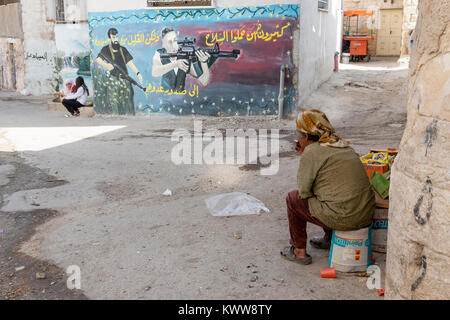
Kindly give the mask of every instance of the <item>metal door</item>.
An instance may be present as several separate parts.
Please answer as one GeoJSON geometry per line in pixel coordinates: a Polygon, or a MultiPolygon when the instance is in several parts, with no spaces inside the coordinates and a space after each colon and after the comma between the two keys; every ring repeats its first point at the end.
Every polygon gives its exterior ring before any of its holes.
{"type": "Polygon", "coordinates": [[[380,27],[377,34],[377,55],[382,56],[399,56],[401,52],[402,27],[403,23],[403,13],[402,9],[397,9],[393,10],[380,10],[380,27]]]}

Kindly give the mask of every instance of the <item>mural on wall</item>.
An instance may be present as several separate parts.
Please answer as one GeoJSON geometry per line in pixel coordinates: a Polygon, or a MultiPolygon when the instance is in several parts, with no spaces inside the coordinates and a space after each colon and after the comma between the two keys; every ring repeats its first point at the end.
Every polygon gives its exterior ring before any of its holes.
{"type": "Polygon", "coordinates": [[[55,24],[55,37],[57,52],[57,66],[60,77],[58,82],[61,92],[63,89],[63,83],[67,80],[74,80],[79,76],[83,77],[90,92],[93,92],[92,87],[92,80],[90,68],[91,63],[90,58],[89,35],[89,28],[87,24],[55,24]]]}
{"type": "Polygon", "coordinates": [[[281,65],[287,69],[284,92],[285,108],[289,111],[295,109],[296,90],[292,81],[297,70],[293,56],[295,35],[299,29],[299,7],[295,5],[270,5],[272,6],[202,9],[184,9],[123,11],[111,13],[89,13],[90,38],[93,82],[95,91],[94,106],[97,113],[125,115],[133,115],[137,113],[167,113],[179,115],[193,114],[226,116],[227,115],[277,115],[281,65]]]}

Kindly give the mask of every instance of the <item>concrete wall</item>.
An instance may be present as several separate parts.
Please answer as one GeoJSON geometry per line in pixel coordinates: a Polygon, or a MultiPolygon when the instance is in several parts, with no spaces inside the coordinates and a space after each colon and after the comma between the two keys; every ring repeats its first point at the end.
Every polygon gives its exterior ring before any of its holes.
{"type": "MultiPolygon", "coordinates": [[[[292,81],[299,72],[298,63],[293,57],[294,47],[298,46],[300,9],[298,5],[286,4],[283,5],[218,7],[218,9],[160,10],[132,9],[124,11],[101,13],[90,13],[90,26],[92,57],[95,61],[101,52],[103,61],[112,59],[109,47],[108,30],[113,27],[117,27],[123,52],[130,57],[130,75],[142,78],[143,90],[132,90],[128,83],[122,83],[118,77],[119,68],[112,72],[112,78],[101,64],[95,63],[92,70],[96,95],[94,102],[95,112],[108,114],[165,113],[180,115],[190,114],[224,116],[243,115],[278,115],[278,99],[280,87],[280,66],[288,69],[283,92],[285,113],[295,110],[297,99],[296,85],[292,81]],[[206,64],[202,65],[199,77],[192,74],[199,65],[192,61],[190,76],[184,73],[164,72],[158,75],[158,64],[170,62],[155,56],[163,45],[161,33],[165,27],[171,26],[177,32],[179,41],[185,37],[192,37],[196,39],[196,46],[210,51],[211,57],[206,64]],[[215,44],[223,50],[239,50],[235,56],[219,57],[214,54],[215,44]]],[[[122,62],[120,55],[114,60],[122,62]]]]}
{"type": "MultiPolygon", "coordinates": [[[[16,89],[20,91],[26,88],[30,93],[36,95],[54,93],[58,83],[62,78],[57,65],[57,49],[64,53],[69,49],[64,39],[60,41],[60,48],[57,48],[55,37],[55,0],[21,0],[21,2],[0,7],[0,64],[0,86],[7,89],[16,89]],[[14,88],[11,61],[15,61],[16,84],[14,88]],[[14,60],[9,55],[11,42],[14,46],[14,60]]],[[[87,11],[86,0],[65,0],[66,18],[72,23],[57,25],[61,28],[66,29],[68,37],[75,38],[77,32],[80,36],[78,47],[88,42],[87,11]],[[71,22],[82,22],[75,24],[71,22]]],[[[74,53],[90,51],[85,45],[85,48],[73,50],[74,53]]]]}
{"type": "Polygon", "coordinates": [[[24,37],[25,78],[26,88],[34,95],[47,94],[55,92],[56,80],[57,76],[55,62],[56,50],[54,28],[54,23],[46,20],[47,9],[45,0],[21,0],[22,12],[22,18],[24,37]]]}
{"type": "MultiPolygon", "coordinates": [[[[305,0],[275,0],[271,1],[263,0],[251,0],[243,2],[236,0],[218,0],[214,1],[217,6],[236,6],[241,5],[250,6],[254,5],[283,4],[300,4],[300,42],[294,51],[294,57],[299,67],[299,71],[296,83],[299,94],[297,101],[297,107],[301,107],[306,99],[319,85],[330,78],[334,68],[334,52],[340,51],[342,34],[340,26],[342,25],[342,4],[340,0],[334,0],[330,1],[330,7],[328,11],[319,11],[317,1],[305,0]]],[[[88,12],[105,12],[146,8],[146,0],[129,0],[125,2],[118,0],[99,0],[88,2],[88,12]]]]}
{"type": "Polygon", "coordinates": [[[24,72],[25,68],[24,63],[24,53],[23,40],[19,38],[10,38],[0,37],[0,89],[17,90],[22,90],[25,88],[24,77],[24,72]],[[12,44],[13,50],[10,49],[12,44]],[[14,73],[15,75],[15,81],[14,78],[14,73]]]}
{"type": "Polygon", "coordinates": [[[0,88],[9,89],[11,90],[16,88],[20,90],[24,88],[24,84],[23,35],[21,13],[21,7],[20,3],[16,3],[0,6],[0,79],[0,88]]]}
{"type": "Polygon", "coordinates": [[[408,107],[408,121],[401,144],[400,153],[394,164],[391,183],[386,281],[386,298],[391,299],[450,299],[450,275],[448,271],[450,267],[450,203],[449,199],[450,187],[449,155],[450,149],[450,1],[428,0],[419,3],[419,16],[414,38],[415,44],[411,55],[410,72],[411,77],[408,107]]]}
{"type": "MultiPolygon", "coordinates": [[[[373,27],[374,40],[368,42],[369,50],[369,54],[373,56],[377,55],[376,54],[377,42],[377,32],[379,28],[380,18],[380,9],[403,9],[403,0],[394,0],[393,2],[389,1],[381,0],[361,0],[358,2],[351,0],[344,0],[344,10],[373,10],[374,14],[373,19],[374,23],[369,23],[370,17],[361,17],[359,20],[359,31],[365,33],[369,33],[369,26],[372,25],[373,27]]],[[[351,30],[355,30],[356,26],[356,18],[352,18],[351,26],[351,30]]]]}
{"type": "Polygon", "coordinates": [[[308,96],[332,75],[334,68],[334,54],[341,51],[342,34],[340,26],[342,25],[342,6],[340,0],[329,1],[329,8],[328,12],[318,10],[317,5],[317,1],[301,0],[300,18],[299,68],[300,68],[298,84],[299,92],[299,107],[309,107],[303,105],[308,96]]]}
{"type": "Polygon", "coordinates": [[[1,20],[0,29],[0,37],[17,38],[23,39],[23,35],[21,13],[21,7],[20,3],[11,4],[0,6],[0,22],[1,20]]]}

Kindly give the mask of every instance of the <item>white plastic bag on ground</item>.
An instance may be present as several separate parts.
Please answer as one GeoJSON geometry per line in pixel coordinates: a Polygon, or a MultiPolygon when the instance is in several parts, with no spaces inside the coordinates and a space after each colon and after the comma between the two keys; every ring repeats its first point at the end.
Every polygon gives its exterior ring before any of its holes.
{"type": "Polygon", "coordinates": [[[222,194],[211,197],[205,200],[207,207],[213,216],[221,217],[230,216],[239,216],[257,214],[264,212],[270,213],[270,211],[262,202],[255,198],[247,194],[238,192],[233,192],[235,193],[222,194]]]}

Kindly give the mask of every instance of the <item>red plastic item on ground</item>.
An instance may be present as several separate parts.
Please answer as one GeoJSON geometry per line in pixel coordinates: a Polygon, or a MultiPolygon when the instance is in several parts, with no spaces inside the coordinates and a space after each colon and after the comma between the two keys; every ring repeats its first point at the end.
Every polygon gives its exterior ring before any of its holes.
{"type": "Polygon", "coordinates": [[[380,296],[384,296],[385,293],[385,289],[378,289],[378,295],[380,296]]]}
{"type": "Polygon", "coordinates": [[[330,268],[326,268],[321,270],[321,277],[324,278],[336,278],[336,272],[334,267],[330,268]]]}

